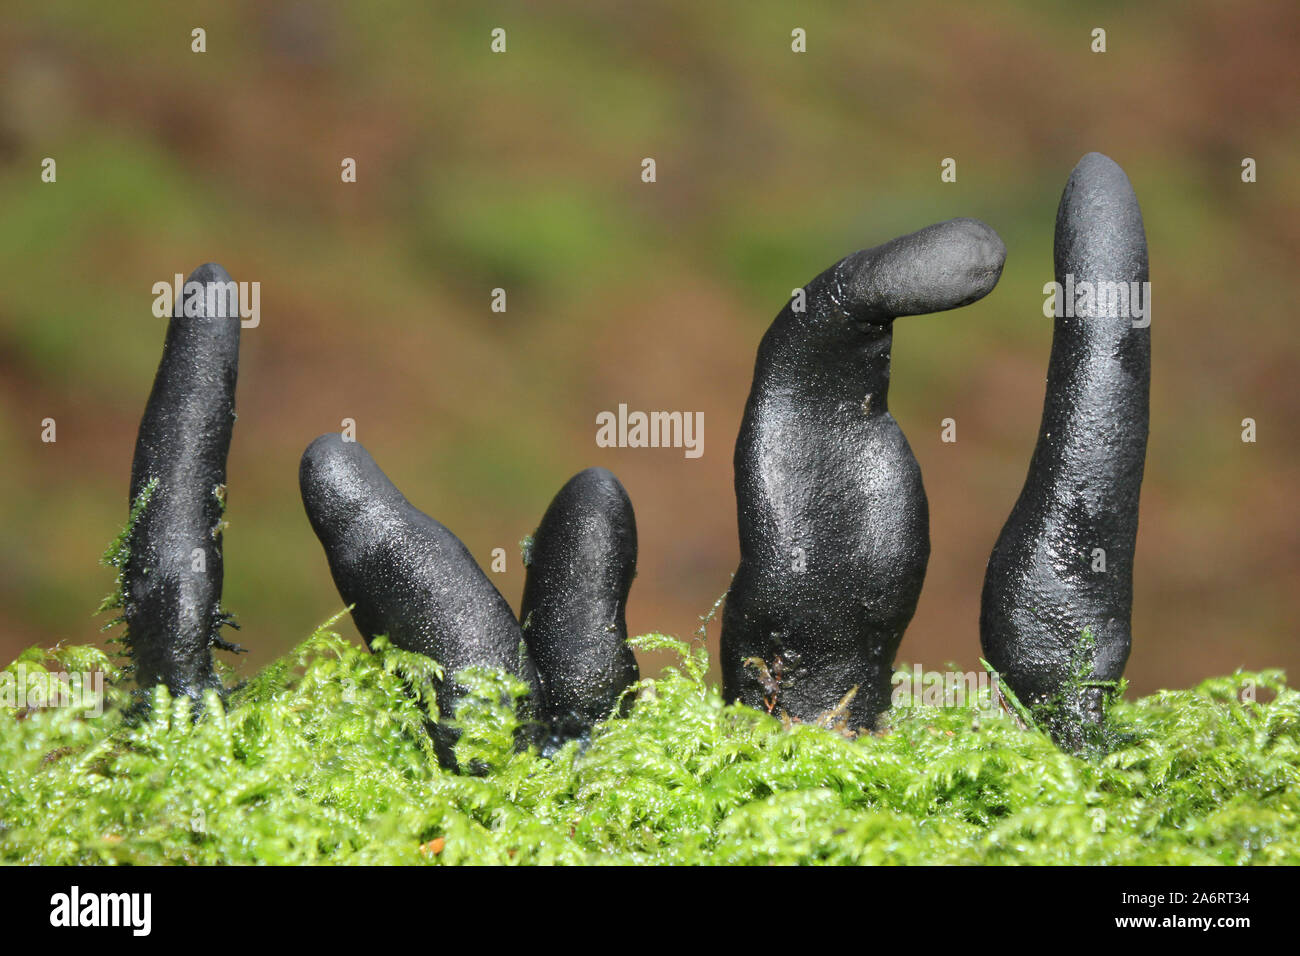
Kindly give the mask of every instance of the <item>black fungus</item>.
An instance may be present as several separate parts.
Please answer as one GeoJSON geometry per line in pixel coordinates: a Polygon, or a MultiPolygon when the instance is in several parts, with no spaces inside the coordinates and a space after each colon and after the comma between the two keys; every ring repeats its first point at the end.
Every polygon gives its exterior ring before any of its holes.
{"type": "Polygon", "coordinates": [[[637,545],[635,518],[629,497],[615,475],[602,468],[590,468],[573,477],[553,499],[533,537],[520,613],[524,637],[539,673],[543,689],[545,721],[558,739],[581,737],[598,721],[631,702],[623,694],[639,677],[635,656],[627,643],[625,609],[636,567],[637,545]]]}
{"type": "Polygon", "coordinates": [[[1149,298],[1140,290],[1149,277],[1146,242],[1138,201],[1123,170],[1108,157],[1090,152],[1074,168],[1058,206],[1054,247],[1056,281],[1076,294],[1062,303],[1055,321],[1041,428],[1024,487],[991,554],[983,589],[980,626],[984,654],[1022,703],[1044,718],[1056,741],[1073,750],[1082,745],[1085,727],[1102,720],[1107,683],[1120,680],[1129,651],[1133,563],[1148,426],[1150,351],[1149,314],[1142,318],[1131,297],[1127,310],[1094,300],[1091,309],[1081,297],[1084,283],[1124,283],[1149,309],[1149,298]]]}
{"type": "Polygon", "coordinates": [[[973,219],[954,219],[849,256],[810,282],[775,319],[759,346],[752,387],[734,453],[741,560],[728,594],[723,619],[721,659],[724,697],[801,720],[828,719],[855,728],[871,727],[889,704],[893,657],[916,607],[929,554],[928,508],[917,461],[887,406],[893,321],[896,317],[947,310],[972,303],[992,291],[1001,273],[1006,248],[991,227],[973,219]]]}
{"type": "Polygon", "coordinates": [[[441,761],[454,768],[454,746],[458,735],[447,723],[468,691],[454,676],[469,666],[503,670],[523,680],[531,688],[522,705],[521,717],[530,722],[540,696],[537,675],[511,608],[459,539],[444,526],[413,506],[395,487],[362,445],[333,432],[318,437],[305,451],[300,464],[300,491],[309,520],[325,551],[333,580],[368,646],[376,636],[385,635],[394,647],[428,656],[441,664],[446,676],[435,684],[441,720],[431,731],[441,761]]]}
{"type": "Polygon", "coordinates": [[[235,286],[223,267],[209,263],[192,272],[169,322],[162,356],[138,433],[131,474],[130,501],[134,502],[152,481],[153,490],[129,537],[129,555],[122,569],[122,593],[128,645],[141,688],[165,683],[173,694],[200,698],[205,688],[221,689],[212,658],[212,648],[237,649],[220,637],[220,628],[232,620],[221,609],[223,577],[222,538],[227,456],[232,435],[240,333],[238,296],[227,295],[211,316],[207,311],[217,299],[206,292],[217,285],[225,292],[235,286]],[[191,316],[185,316],[185,302],[192,301],[191,316]]]}

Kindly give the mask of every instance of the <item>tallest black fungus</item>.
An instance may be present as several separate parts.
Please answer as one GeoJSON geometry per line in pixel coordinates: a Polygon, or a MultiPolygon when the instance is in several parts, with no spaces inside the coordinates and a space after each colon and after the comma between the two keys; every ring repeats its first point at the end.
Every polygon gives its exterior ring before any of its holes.
{"type": "Polygon", "coordinates": [[[235,417],[234,405],[241,326],[235,285],[223,267],[209,262],[191,273],[168,326],[163,353],[138,432],[131,474],[130,500],[134,505],[148,489],[147,504],[132,525],[128,540],[129,554],[122,568],[122,598],[128,645],[141,688],[163,683],[173,693],[199,699],[206,688],[220,689],[210,649],[237,649],[219,636],[222,625],[233,623],[220,607],[223,580],[222,535],[227,459],[235,417]]]}
{"type": "Polygon", "coordinates": [[[919,598],[929,552],[928,509],[918,465],[887,404],[894,318],[946,310],[972,303],[992,291],[1000,276],[1006,248],[991,227],[972,219],[954,219],[849,256],[813,280],[776,318],[759,347],[752,387],[735,450],[735,480],[742,559],[727,596],[721,642],[724,697],[807,721],[834,715],[854,729],[871,726],[889,704],[891,663],[919,598]]]}
{"type": "Polygon", "coordinates": [[[1133,564],[1148,426],[1150,349],[1147,245],[1138,201],[1122,168],[1104,155],[1090,152],[1074,168],[1061,198],[1056,221],[1054,251],[1058,301],[1040,432],[1024,487],[990,556],[982,598],[980,629],[985,655],[1021,701],[1030,707],[1063,748],[1080,750],[1103,717],[1107,687],[1120,679],[1129,651],[1133,564]],[[1135,291],[1148,309],[1135,310],[1135,291]]]}

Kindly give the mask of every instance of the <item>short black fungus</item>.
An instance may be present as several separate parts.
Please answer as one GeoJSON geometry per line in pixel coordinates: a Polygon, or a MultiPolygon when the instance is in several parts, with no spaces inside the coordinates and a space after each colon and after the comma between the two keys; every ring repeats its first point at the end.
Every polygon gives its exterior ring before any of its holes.
{"type": "Polygon", "coordinates": [[[639,677],[635,656],[628,645],[624,611],[636,567],[637,545],[635,519],[631,503],[619,480],[604,468],[590,468],[573,477],[556,495],[533,536],[520,614],[524,637],[538,669],[544,691],[544,719],[559,740],[581,737],[598,721],[631,703],[624,694],[639,677]]]}
{"type": "Polygon", "coordinates": [[[469,666],[496,669],[513,674],[530,686],[530,695],[521,703],[521,718],[532,721],[540,695],[539,680],[511,608],[455,534],[408,502],[361,445],[332,432],[319,437],[304,451],[299,474],[301,494],[310,522],[325,551],[334,582],[367,644],[382,634],[397,648],[430,656],[443,667],[446,678],[435,686],[443,721],[431,729],[440,760],[454,768],[457,734],[447,723],[468,690],[453,678],[469,666]]]}

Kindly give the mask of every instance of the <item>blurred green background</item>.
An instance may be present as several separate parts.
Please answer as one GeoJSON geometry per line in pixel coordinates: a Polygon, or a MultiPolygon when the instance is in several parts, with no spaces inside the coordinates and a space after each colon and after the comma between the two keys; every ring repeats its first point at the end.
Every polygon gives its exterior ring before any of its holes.
{"type": "Polygon", "coordinates": [[[1087,150],[1105,151],[1128,171],[1146,215],[1154,296],[1151,436],[1143,495],[1129,679],[1139,693],[1239,667],[1300,666],[1297,620],[1297,262],[1300,257],[1300,7],[1292,3],[994,3],[975,5],[607,4],[242,2],[85,4],[50,1],[6,5],[0,37],[0,459],[0,659],[34,643],[100,640],[92,610],[113,581],[96,559],[123,522],[134,436],[160,352],[165,322],[151,316],[152,284],[212,259],[261,288],[262,326],[244,333],[225,540],[227,605],[242,621],[243,673],[283,651],[342,606],[297,497],[297,459],[310,439],[354,417],[360,439],[407,496],[458,533],[485,567],[495,546],[511,556],[495,582],[516,608],[523,584],[517,545],[570,474],[597,463],[617,472],[636,506],[641,551],[628,628],[688,635],[727,585],[738,558],[731,459],[758,339],[792,290],[847,253],[951,216],[978,216],[997,228],[1010,250],[1000,287],[968,310],[899,321],[890,404],[920,460],[931,504],[933,549],[925,591],[899,660],[977,668],[978,602],[986,558],[1024,480],[1039,421],[1052,323],[1041,315],[1058,196],[1073,165],[1087,150]],[[704,455],[595,447],[595,414],[628,407],[705,412],[704,455]],[[41,158],[57,159],[57,184],[40,182],[41,158]],[[358,183],[340,182],[342,157],[357,159],[358,183]],[[491,54],[489,32],[506,28],[508,53],[491,54]],[[940,183],[942,158],[957,159],[957,183],[940,183]],[[1241,442],[1242,418],[1257,419],[1259,442],[1241,442]],[[1107,29],[1107,53],[1090,52],[1092,28],[1107,29]],[[957,419],[958,442],[940,443],[943,418],[957,419]],[[190,52],[193,27],[207,30],[207,53],[190,52]],[[43,418],[57,419],[57,443],[40,442],[43,418]],[[1240,181],[1245,156],[1258,161],[1258,183],[1240,181]],[[508,312],[489,310],[494,287],[507,289],[508,312]],[[657,183],[640,181],[642,158],[657,160],[657,183]],[[791,52],[793,28],[807,30],[807,53],[791,52]]]}

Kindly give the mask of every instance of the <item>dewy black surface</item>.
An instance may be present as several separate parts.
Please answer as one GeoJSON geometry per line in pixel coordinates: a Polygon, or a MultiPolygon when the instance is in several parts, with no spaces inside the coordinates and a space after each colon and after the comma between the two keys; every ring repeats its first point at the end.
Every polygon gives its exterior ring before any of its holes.
{"type": "Polygon", "coordinates": [[[594,723],[611,715],[619,704],[619,698],[639,677],[636,659],[627,642],[625,615],[628,594],[636,570],[637,540],[633,507],[622,485],[613,474],[602,468],[590,468],[573,477],[553,499],[532,539],[520,615],[524,637],[539,672],[544,691],[544,717],[560,739],[583,736],[594,723]]]}
{"type": "Polygon", "coordinates": [[[846,716],[852,727],[869,727],[889,705],[891,667],[902,635],[915,610],[929,554],[928,509],[918,465],[887,405],[893,318],[945,310],[972,303],[991,291],[1001,274],[1006,248],[991,227],[973,219],[954,219],[849,256],[806,285],[806,312],[795,312],[793,299],[770,326],[759,348],[752,387],[734,454],[741,557],[724,609],[721,658],[724,697],[807,721],[827,713],[857,687],[846,716]]]}
{"type": "MultiPolygon", "coordinates": [[[[174,695],[185,694],[198,699],[205,688],[220,688],[211,655],[212,646],[225,646],[218,633],[227,620],[220,608],[223,578],[221,526],[225,492],[227,455],[233,431],[240,328],[237,296],[226,299],[225,315],[183,317],[183,295],[168,326],[163,353],[139,429],[132,467],[130,499],[133,503],[151,480],[158,480],[147,507],[137,520],[129,540],[130,553],[122,572],[127,640],[141,688],[164,682],[174,695]]],[[[220,265],[205,264],[192,273],[186,283],[231,283],[230,277],[220,265]]]]}
{"type": "Polygon", "coordinates": [[[521,718],[530,720],[541,696],[537,675],[511,608],[455,534],[408,502],[359,443],[344,441],[339,433],[321,435],[303,453],[299,475],[301,494],[310,522],[326,553],[333,580],[344,602],[353,606],[352,617],[367,643],[384,634],[396,648],[427,655],[443,666],[446,678],[435,687],[443,720],[432,731],[442,763],[453,767],[456,734],[447,724],[467,690],[452,678],[471,665],[508,671],[530,685],[530,694],[521,705],[521,718]]]}
{"type": "MultiPolygon", "coordinates": [[[[1056,715],[1048,720],[1053,735],[1066,747],[1079,746],[1083,725],[1102,719],[1103,689],[1068,687],[1072,676],[1072,660],[1086,628],[1095,644],[1083,662],[1097,681],[1119,680],[1129,653],[1133,562],[1148,425],[1150,329],[1135,328],[1128,314],[1103,317],[1057,317],[1055,321],[1042,422],[1026,482],[991,555],[982,595],[981,638],[986,657],[1024,704],[1038,708],[1057,697],[1056,715]],[[1094,571],[1094,549],[1104,549],[1105,571],[1094,571]]],[[[1124,171],[1108,157],[1091,152],[1074,169],[1062,195],[1055,226],[1056,281],[1129,282],[1149,279],[1146,241],[1138,202],[1124,171]]]]}

